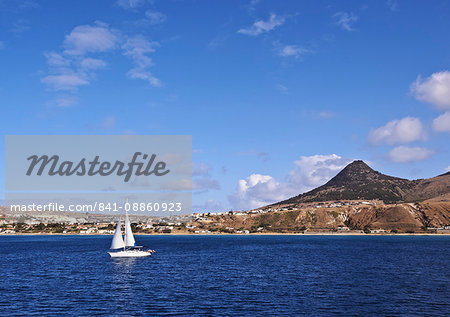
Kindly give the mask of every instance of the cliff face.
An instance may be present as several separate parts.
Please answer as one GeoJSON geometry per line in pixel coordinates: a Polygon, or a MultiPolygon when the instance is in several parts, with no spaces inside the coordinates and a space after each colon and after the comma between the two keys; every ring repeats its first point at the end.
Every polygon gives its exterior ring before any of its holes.
{"type": "Polygon", "coordinates": [[[295,204],[313,202],[344,200],[381,200],[386,203],[411,202],[421,201],[449,193],[450,191],[450,172],[430,179],[418,180],[413,181],[405,179],[389,176],[375,171],[362,161],[358,160],[351,163],[333,178],[325,184],[306,193],[291,198],[276,204],[295,204]]]}
{"type": "Polygon", "coordinates": [[[450,225],[450,202],[426,202],[419,203],[387,204],[380,203],[366,204],[359,202],[354,202],[350,205],[344,205],[337,207],[329,207],[336,204],[310,205],[297,209],[272,211],[261,214],[223,215],[213,215],[206,221],[198,221],[202,228],[213,231],[221,231],[227,228],[233,228],[237,230],[248,230],[252,232],[301,232],[305,231],[314,232],[324,232],[348,230],[368,230],[404,233],[435,232],[435,228],[442,228],[450,225]]]}

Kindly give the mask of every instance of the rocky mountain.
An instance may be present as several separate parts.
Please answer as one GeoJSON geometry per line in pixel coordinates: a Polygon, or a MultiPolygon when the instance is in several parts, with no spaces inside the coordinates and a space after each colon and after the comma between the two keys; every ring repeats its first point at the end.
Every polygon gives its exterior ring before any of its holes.
{"type": "Polygon", "coordinates": [[[358,160],[351,163],[324,185],[305,193],[275,204],[276,205],[294,204],[316,202],[344,200],[382,200],[385,204],[404,202],[415,202],[433,198],[450,193],[450,172],[430,179],[410,180],[385,175],[374,170],[361,160],[358,160]]]}

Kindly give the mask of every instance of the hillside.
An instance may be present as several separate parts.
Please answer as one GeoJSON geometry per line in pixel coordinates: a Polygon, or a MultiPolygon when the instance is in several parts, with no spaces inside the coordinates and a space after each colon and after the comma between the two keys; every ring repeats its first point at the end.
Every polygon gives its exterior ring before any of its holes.
{"type": "Polygon", "coordinates": [[[305,193],[277,203],[244,213],[213,215],[198,220],[198,228],[211,231],[237,232],[331,232],[335,231],[346,232],[396,232],[403,233],[433,232],[440,233],[449,231],[450,225],[450,173],[427,179],[415,180],[410,180],[389,176],[375,171],[362,161],[353,161],[327,183],[317,188],[305,193]]]}
{"type": "Polygon", "coordinates": [[[296,204],[314,202],[344,200],[381,200],[385,203],[415,202],[433,198],[450,192],[450,172],[430,179],[414,180],[409,180],[385,175],[379,172],[375,171],[362,161],[358,160],[351,163],[324,185],[305,193],[273,205],[296,204]]]}
{"type": "Polygon", "coordinates": [[[450,231],[443,229],[450,227],[450,202],[430,202],[395,204],[384,204],[380,202],[361,202],[354,201],[343,204],[326,204],[305,206],[301,208],[275,209],[258,213],[213,215],[197,221],[197,228],[213,232],[217,231],[228,232],[235,230],[239,231],[260,232],[369,232],[383,232],[416,233],[424,232],[431,233],[445,233],[450,231]]]}

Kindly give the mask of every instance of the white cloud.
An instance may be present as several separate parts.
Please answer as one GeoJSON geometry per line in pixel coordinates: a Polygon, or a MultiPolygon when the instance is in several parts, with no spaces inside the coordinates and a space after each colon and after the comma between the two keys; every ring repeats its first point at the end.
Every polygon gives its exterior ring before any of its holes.
{"type": "Polygon", "coordinates": [[[61,74],[59,75],[49,75],[41,79],[41,82],[47,85],[56,90],[74,90],[78,88],[78,86],[87,85],[90,83],[87,80],[76,74],[61,74]]]}
{"type": "Polygon", "coordinates": [[[307,53],[310,53],[310,50],[296,45],[286,45],[282,47],[281,46],[279,53],[280,56],[287,57],[294,56],[292,57],[298,58],[307,53]]]}
{"type": "Polygon", "coordinates": [[[419,76],[416,80],[411,86],[411,91],[415,97],[417,99],[424,102],[430,103],[434,105],[439,109],[444,110],[450,110],[450,71],[443,71],[441,72],[433,73],[430,77],[423,79],[419,76]]]}
{"type": "Polygon", "coordinates": [[[289,182],[297,189],[297,193],[305,192],[318,186],[322,185],[337,174],[341,170],[352,160],[343,158],[335,154],[323,155],[303,156],[298,160],[294,162],[295,166],[293,170],[289,174],[289,182]]]}
{"type": "Polygon", "coordinates": [[[82,68],[88,70],[93,70],[102,68],[106,67],[107,64],[103,60],[91,58],[84,58],[80,63],[82,68]]]}
{"type": "Polygon", "coordinates": [[[49,52],[44,54],[47,60],[47,64],[50,66],[55,67],[68,67],[71,63],[71,61],[60,54],[59,54],[55,52],[49,52]]]}
{"type": "Polygon", "coordinates": [[[414,147],[400,146],[395,148],[390,151],[388,157],[392,162],[401,163],[405,163],[424,160],[430,157],[434,152],[428,149],[420,147],[414,147]]]}
{"type": "Polygon", "coordinates": [[[236,190],[233,195],[229,195],[229,200],[234,209],[242,210],[253,209],[278,201],[282,200],[294,195],[294,191],[285,184],[278,183],[272,176],[257,174],[253,174],[245,179],[239,180],[236,190]]]}
{"type": "Polygon", "coordinates": [[[78,26],[73,29],[70,34],[65,37],[64,44],[65,49],[62,53],[54,52],[49,52],[45,53],[50,74],[41,79],[41,82],[55,90],[75,91],[79,86],[88,85],[95,76],[94,71],[106,67],[106,62],[100,59],[87,56],[90,53],[97,53],[109,51],[115,49],[119,43],[119,38],[105,23],[97,22],[94,26],[84,25],[78,26]]]}
{"type": "Polygon", "coordinates": [[[146,16],[149,23],[153,25],[158,24],[160,24],[166,21],[167,20],[167,16],[164,14],[160,12],[152,11],[149,10],[145,12],[145,16],[146,16]]]}
{"type": "Polygon", "coordinates": [[[280,26],[285,23],[285,18],[280,16],[278,16],[275,14],[271,14],[268,21],[259,20],[255,21],[253,25],[250,27],[246,28],[242,28],[238,30],[238,33],[252,36],[256,36],[266,32],[268,32],[279,26],[280,26]]]}
{"type": "Polygon", "coordinates": [[[448,166],[445,170],[446,172],[450,172],[450,166],[448,166]]]}
{"type": "MultiPolygon", "coordinates": [[[[158,43],[149,41],[142,36],[126,37],[121,35],[106,24],[101,22],[97,22],[93,25],[81,25],[76,27],[66,36],[63,44],[64,50],[61,52],[49,52],[45,53],[49,70],[48,74],[41,79],[41,82],[50,88],[59,91],[76,91],[80,86],[89,85],[92,80],[95,79],[97,71],[106,67],[107,64],[105,60],[98,58],[99,53],[105,54],[119,49],[123,49],[123,54],[132,60],[134,67],[127,72],[127,77],[135,79],[142,79],[154,86],[161,86],[160,80],[152,75],[148,69],[152,65],[152,61],[148,54],[153,53],[159,45],[158,43]]],[[[58,98],[50,102],[50,104],[60,106],[66,106],[74,103],[66,96],[64,99],[58,98]]]]}
{"type": "MultiPolygon", "coordinates": [[[[89,84],[92,79],[95,78],[95,71],[106,67],[107,63],[102,59],[90,57],[92,53],[103,53],[117,49],[122,39],[118,34],[107,25],[98,21],[94,26],[84,25],[75,27],[70,34],[65,37],[64,44],[65,49],[62,53],[54,52],[49,52],[45,54],[50,74],[41,79],[41,82],[56,90],[61,90],[74,91],[80,86],[89,84]]],[[[127,74],[128,78],[147,80],[152,86],[161,86],[161,82],[149,72],[148,68],[152,65],[152,61],[148,54],[153,53],[159,44],[148,40],[141,36],[136,36],[127,39],[121,47],[123,50],[123,54],[131,59],[135,65],[127,74]]]]}
{"type": "Polygon", "coordinates": [[[110,29],[108,25],[103,23],[98,22],[95,26],[87,25],[81,25],[74,28],[70,34],[65,37],[64,46],[66,48],[65,53],[71,55],[82,55],[87,53],[104,52],[112,50],[118,46],[119,38],[114,31],[110,29]]]}
{"type": "Polygon", "coordinates": [[[239,180],[237,187],[234,193],[228,197],[230,202],[234,209],[244,210],[257,208],[265,205],[280,201],[307,191],[324,184],[346,166],[351,160],[333,154],[331,155],[325,155],[303,156],[298,160],[294,162],[294,168],[289,174],[286,182],[280,182],[271,176],[258,174],[253,174],[246,178],[239,180]]]}
{"type": "Polygon", "coordinates": [[[353,31],[352,25],[356,22],[358,21],[358,17],[351,12],[350,13],[344,12],[338,12],[333,15],[333,16],[337,21],[334,23],[342,28],[341,29],[348,31],[353,31]]]}
{"type": "Polygon", "coordinates": [[[448,111],[433,120],[433,129],[438,132],[450,132],[450,111],[448,111]]]}
{"type": "Polygon", "coordinates": [[[127,72],[127,76],[130,78],[135,79],[140,79],[146,81],[148,81],[150,85],[157,87],[161,87],[162,85],[161,81],[157,78],[152,75],[149,71],[139,68],[133,68],[127,72]]]}
{"type": "Polygon", "coordinates": [[[148,70],[149,67],[152,66],[152,61],[148,54],[155,52],[155,48],[159,46],[159,43],[150,41],[141,36],[136,36],[128,39],[122,47],[124,51],[124,55],[128,57],[132,60],[136,67],[132,68],[127,74],[128,77],[135,79],[140,79],[148,81],[152,85],[157,87],[161,86],[160,80],[152,75],[148,70]]]}
{"type": "Polygon", "coordinates": [[[261,1],[259,0],[251,0],[249,6],[248,5],[248,10],[251,12],[255,10],[256,10],[256,5],[261,1]]]}
{"type": "Polygon", "coordinates": [[[396,11],[398,10],[398,6],[399,6],[397,1],[395,0],[387,0],[386,3],[386,4],[391,11],[396,11]]]}
{"type": "Polygon", "coordinates": [[[389,122],[385,125],[377,129],[372,129],[369,134],[369,142],[375,145],[386,144],[392,145],[393,144],[397,144],[408,143],[425,139],[425,132],[420,119],[411,117],[406,117],[400,120],[394,120],[389,122]]]}
{"type": "Polygon", "coordinates": [[[148,0],[119,0],[115,3],[119,6],[125,9],[130,10],[136,9],[144,5],[147,1],[148,0]]]}

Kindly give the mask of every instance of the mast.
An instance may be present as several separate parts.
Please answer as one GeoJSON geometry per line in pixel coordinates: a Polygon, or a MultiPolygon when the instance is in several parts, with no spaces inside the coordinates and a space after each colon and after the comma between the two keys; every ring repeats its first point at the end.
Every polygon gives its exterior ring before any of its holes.
{"type": "Polygon", "coordinates": [[[125,246],[129,247],[131,246],[135,246],[135,240],[132,232],[130,223],[127,211],[126,210],[125,228],[125,246]]]}
{"type": "Polygon", "coordinates": [[[112,241],[110,248],[111,249],[117,249],[124,248],[125,246],[124,239],[123,241],[121,227],[121,223],[120,218],[116,226],[116,227],[112,241]]]}

